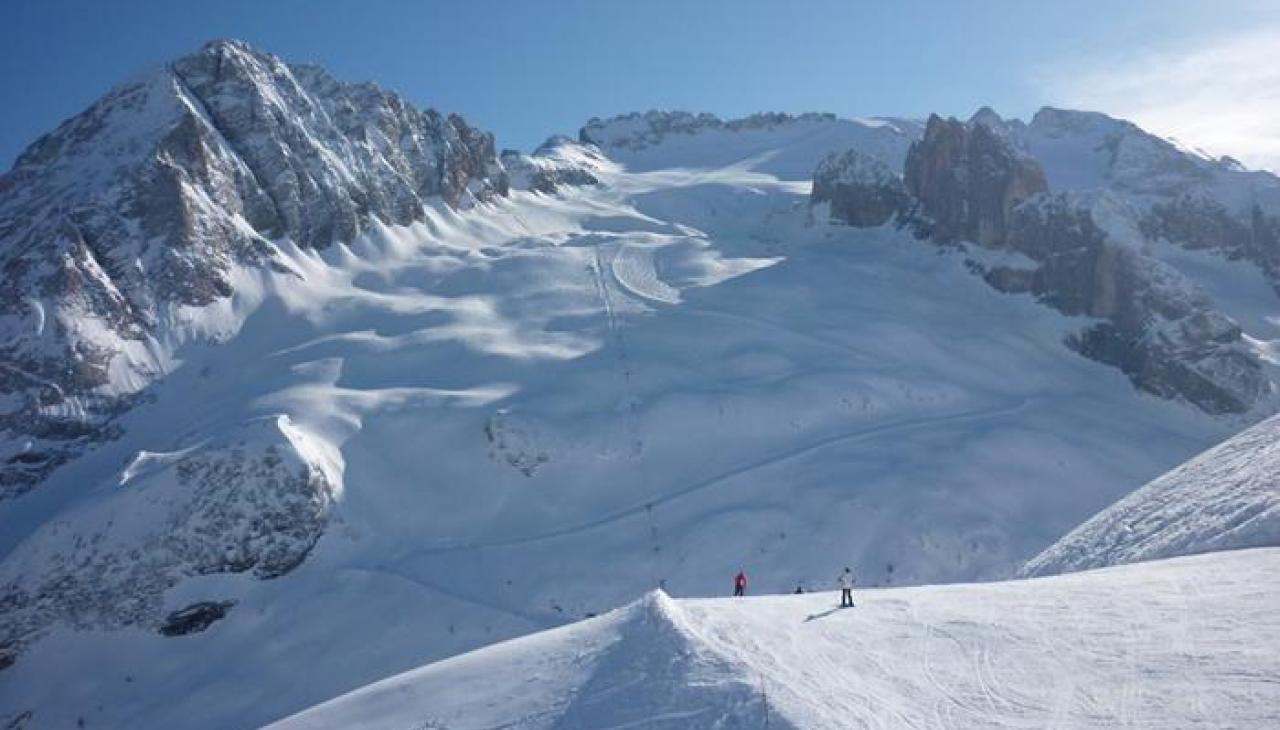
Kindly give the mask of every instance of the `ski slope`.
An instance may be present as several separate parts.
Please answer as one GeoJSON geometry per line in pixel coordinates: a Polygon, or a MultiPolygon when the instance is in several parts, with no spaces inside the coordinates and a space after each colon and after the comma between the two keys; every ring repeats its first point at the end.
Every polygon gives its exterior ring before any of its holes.
{"type": "Polygon", "coordinates": [[[856,609],[838,610],[834,593],[675,601],[659,591],[604,616],[449,659],[371,685],[269,726],[271,730],[556,729],[774,727],[802,730],[870,728],[1273,728],[1280,724],[1280,671],[1280,548],[1203,555],[1033,580],[858,591],[856,609]]]}
{"type": "Polygon", "coordinates": [[[1280,416],[1273,416],[1199,455],[1144,486],[1099,513],[1027,563],[1022,572],[1028,575],[1043,575],[1211,551],[1280,545],[1280,416]]]}

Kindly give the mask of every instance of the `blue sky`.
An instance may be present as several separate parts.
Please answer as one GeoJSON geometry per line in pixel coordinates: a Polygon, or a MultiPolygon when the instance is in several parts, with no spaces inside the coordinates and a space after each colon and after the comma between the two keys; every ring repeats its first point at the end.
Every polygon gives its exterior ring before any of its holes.
{"type": "Polygon", "coordinates": [[[573,133],[589,117],[652,108],[676,108],[736,115],[765,110],[834,112],[844,115],[966,115],[985,103],[1007,115],[1028,116],[1043,104],[1094,108],[1134,119],[1149,129],[1257,165],[1280,169],[1280,3],[1274,0],[982,1],[670,1],[666,0],[385,2],[381,0],[221,0],[217,2],[6,0],[0,8],[0,168],[7,168],[24,146],[131,74],[191,51],[210,38],[237,37],[289,60],[319,62],[347,80],[374,80],[419,104],[457,112],[497,134],[499,145],[529,149],[551,133],[573,133]]]}

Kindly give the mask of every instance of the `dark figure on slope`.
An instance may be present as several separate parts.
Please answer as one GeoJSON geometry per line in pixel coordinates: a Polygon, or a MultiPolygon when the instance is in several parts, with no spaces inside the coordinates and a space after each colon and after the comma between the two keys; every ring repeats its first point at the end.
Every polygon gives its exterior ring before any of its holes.
{"type": "Polygon", "coordinates": [[[735,577],[734,582],[734,597],[741,597],[745,595],[745,591],[747,580],[744,570],[740,570],[735,577]]]}
{"type": "Polygon", "coordinates": [[[854,582],[854,578],[851,569],[846,567],[839,577],[838,582],[841,592],[841,608],[854,607],[852,592],[854,582]]]}

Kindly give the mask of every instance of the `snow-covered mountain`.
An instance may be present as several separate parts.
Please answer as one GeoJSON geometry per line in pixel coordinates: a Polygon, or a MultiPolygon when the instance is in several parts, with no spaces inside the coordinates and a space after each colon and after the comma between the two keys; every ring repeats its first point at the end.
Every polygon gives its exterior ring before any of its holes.
{"type": "Polygon", "coordinates": [[[28,148],[0,180],[0,228],[4,275],[0,312],[6,336],[0,346],[5,365],[0,386],[5,396],[0,427],[14,436],[0,446],[0,499],[21,494],[93,442],[114,437],[111,420],[142,396],[145,387],[174,368],[175,351],[185,342],[229,337],[240,319],[231,303],[251,295],[234,280],[238,268],[279,269],[270,241],[285,239],[312,250],[355,239],[375,220],[395,226],[422,220],[425,202],[437,198],[454,207],[506,190],[506,179],[494,157],[492,136],[469,127],[461,118],[419,111],[373,84],[341,84],[316,67],[290,67],[239,42],[220,42],[123,85],[28,148]]]}
{"type": "Polygon", "coordinates": [[[1280,416],[1275,416],[1233,437],[1163,475],[1099,513],[1027,563],[1022,572],[1027,575],[1044,575],[1197,553],[1265,546],[1280,546],[1280,416]]]}
{"type": "Polygon", "coordinates": [[[1272,728],[1280,721],[1280,655],[1258,638],[1280,630],[1272,592],[1280,582],[1280,549],[1214,554],[1031,581],[861,591],[856,609],[839,610],[833,593],[738,599],[672,600],[660,591],[604,616],[432,664],[366,687],[270,726],[274,730],[401,729],[678,727],[683,728],[768,727],[814,730],[883,727],[1054,728],[1143,727],[1272,728]]]}
{"type": "Polygon", "coordinates": [[[673,595],[715,594],[739,567],[749,568],[753,590],[780,592],[854,562],[868,583],[895,584],[1002,577],[1098,509],[1276,409],[1280,307],[1275,290],[1276,177],[1196,156],[1105,116],[1045,109],[1029,125],[981,112],[968,122],[767,114],[736,120],[661,111],[587,122],[576,140],[558,136],[532,153],[495,153],[492,138],[458,117],[420,111],[371,84],[347,84],[234,42],[219,42],[123,85],[31,146],[0,186],[0,724],[249,728],[423,662],[604,611],[662,585],[673,595]]]}

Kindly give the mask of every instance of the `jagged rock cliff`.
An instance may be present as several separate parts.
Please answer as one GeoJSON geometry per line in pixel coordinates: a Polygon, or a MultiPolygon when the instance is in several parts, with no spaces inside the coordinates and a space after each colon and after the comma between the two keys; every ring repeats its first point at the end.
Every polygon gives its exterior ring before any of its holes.
{"type": "Polygon", "coordinates": [[[965,124],[954,119],[945,120],[935,115],[929,119],[923,138],[914,144],[908,153],[904,174],[906,186],[932,220],[930,235],[940,241],[968,240],[990,247],[1004,246],[1011,210],[1021,202],[1034,195],[1049,190],[1043,171],[1033,159],[1019,153],[984,124],[965,124]]]}
{"type": "Polygon", "coordinates": [[[1151,206],[1140,221],[1142,231],[1150,240],[1165,239],[1194,250],[1215,250],[1232,259],[1244,259],[1257,265],[1266,275],[1280,297],[1280,217],[1266,214],[1256,201],[1249,206],[1246,215],[1233,215],[1223,203],[1201,192],[1189,192],[1151,206]]]}
{"type": "Polygon", "coordinates": [[[906,183],[931,221],[930,234],[936,240],[972,240],[989,247],[1013,250],[1038,263],[1030,273],[997,267],[986,273],[992,284],[1009,291],[1029,291],[1045,303],[1071,315],[1083,315],[1103,320],[1068,338],[1067,344],[1082,354],[1122,369],[1139,388],[1164,397],[1181,398],[1211,413],[1245,412],[1270,394],[1270,385],[1255,357],[1243,343],[1240,328],[1196,286],[1172,268],[1141,252],[1138,241],[1119,240],[1097,223],[1096,216],[1125,214],[1124,205],[1109,194],[1048,194],[1047,180],[1038,162],[1019,151],[986,120],[969,124],[933,117],[922,141],[908,153],[906,183]]]}

